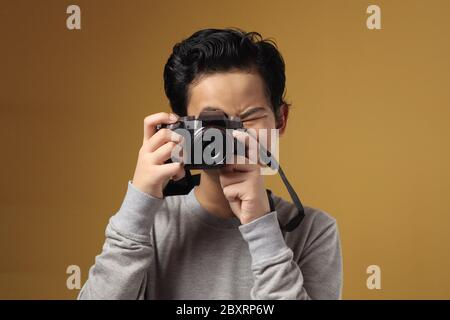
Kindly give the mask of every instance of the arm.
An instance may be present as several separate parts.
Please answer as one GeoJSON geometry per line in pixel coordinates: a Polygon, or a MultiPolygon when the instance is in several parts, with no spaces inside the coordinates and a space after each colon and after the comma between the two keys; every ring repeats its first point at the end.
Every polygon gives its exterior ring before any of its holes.
{"type": "Polygon", "coordinates": [[[106,240],[101,254],[96,257],[95,264],[90,270],[88,279],[80,292],[78,299],[143,299],[147,281],[146,277],[152,262],[153,252],[153,245],[150,234],[155,215],[164,200],[155,198],[139,191],[129,181],[127,194],[119,211],[111,218],[106,230],[106,240]]]}
{"type": "Polygon", "coordinates": [[[106,240],[101,254],[97,256],[95,264],[90,270],[88,280],[79,294],[79,299],[143,299],[147,282],[152,280],[146,278],[153,259],[154,246],[151,240],[151,231],[156,214],[163,202],[163,188],[170,179],[178,179],[184,176],[184,170],[181,163],[165,163],[171,156],[172,151],[181,140],[180,136],[166,129],[156,131],[156,126],[161,123],[172,123],[177,120],[177,116],[164,113],[158,113],[144,118],[144,136],[132,182],[128,184],[128,190],[122,205],[117,214],[111,218],[106,230],[106,240]]]}
{"type": "MultiPolygon", "coordinates": [[[[243,225],[239,227],[243,238],[247,241],[252,258],[252,268],[255,282],[250,295],[254,299],[340,299],[341,281],[341,263],[339,242],[337,229],[335,221],[322,213],[312,216],[311,222],[308,245],[304,248],[298,263],[293,259],[293,252],[286,244],[278,224],[276,211],[271,212],[259,165],[247,162],[242,162],[246,164],[231,164],[222,169],[219,176],[224,195],[228,201],[232,211],[240,220],[243,225]]],[[[255,139],[250,135],[236,131],[232,133],[244,144],[243,138],[255,139]]]]}
{"type": "Polygon", "coordinates": [[[248,244],[252,258],[252,268],[254,275],[254,286],[251,291],[251,299],[340,299],[341,293],[342,270],[338,230],[334,220],[328,219],[326,224],[316,227],[321,229],[317,234],[316,238],[311,241],[309,247],[304,250],[301,255],[301,260],[298,264],[293,258],[293,252],[286,244],[278,224],[276,212],[272,212],[264,216],[239,227],[242,235],[248,244]]]}

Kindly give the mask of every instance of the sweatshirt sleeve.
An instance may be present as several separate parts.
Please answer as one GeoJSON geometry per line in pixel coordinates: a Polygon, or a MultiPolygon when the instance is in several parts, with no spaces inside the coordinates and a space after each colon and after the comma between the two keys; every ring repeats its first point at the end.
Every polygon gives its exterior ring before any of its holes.
{"type": "Polygon", "coordinates": [[[254,276],[254,285],[251,291],[251,298],[272,300],[279,299],[304,300],[315,299],[340,299],[342,276],[341,255],[337,225],[334,219],[327,219],[325,223],[321,222],[316,228],[322,229],[314,232],[317,236],[309,247],[305,248],[301,255],[301,261],[295,262],[293,251],[286,244],[280,229],[276,212],[274,211],[247,224],[241,225],[239,228],[243,238],[247,241],[252,258],[252,269],[254,276]]]}
{"type": "Polygon", "coordinates": [[[152,261],[154,248],[151,239],[151,231],[156,213],[165,200],[152,197],[140,191],[129,182],[127,192],[119,211],[110,219],[106,229],[106,238],[101,254],[96,257],[94,265],[90,268],[88,278],[79,294],[78,299],[144,299],[148,271],[152,261]]]}

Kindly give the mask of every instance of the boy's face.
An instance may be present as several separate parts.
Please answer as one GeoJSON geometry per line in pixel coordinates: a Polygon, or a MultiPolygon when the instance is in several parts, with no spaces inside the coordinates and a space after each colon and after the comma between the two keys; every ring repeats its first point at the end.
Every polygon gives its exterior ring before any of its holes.
{"type": "MultiPolygon", "coordinates": [[[[265,148],[270,148],[273,143],[271,136],[270,130],[258,130],[261,129],[278,129],[278,135],[283,134],[287,122],[288,110],[286,106],[282,106],[280,110],[280,116],[277,123],[274,113],[270,105],[270,101],[265,93],[263,80],[258,73],[251,73],[240,71],[231,71],[229,72],[219,73],[203,76],[196,82],[190,86],[189,97],[189,101],[187,111],[187,115],[198,117],[203,110],[210,109],[218,109],[224,112],[229,116],[238,116],[246,129],[254,129],[258,140],[266,142],[265,148]],[[265,139],[261,140],[264,133],[265,139]]],[[[211,170],[208,174],[216,175],[216,170],[211,170]]]]}
{"type": "Polygon", "coordinates": [[[259,74],[255,73],[248,73],[241,71],[232,71],[224,73],[216,73],[202,77],[195,83],[190,85],[189,96],[189,101],[187,111],[188,115],[198,116],[205,107],[220,109],[229,116],[239,116],[245,128],[259,129],[264,128],[269,129],[276,128],[275,116],[270,106],[270,102],[265,93],[263,81],[259,74]]]}

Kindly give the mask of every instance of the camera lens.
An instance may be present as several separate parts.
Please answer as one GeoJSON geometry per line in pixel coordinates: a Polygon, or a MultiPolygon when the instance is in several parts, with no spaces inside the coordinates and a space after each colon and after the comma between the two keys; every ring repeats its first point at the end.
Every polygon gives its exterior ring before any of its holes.
{"type": "Polygon", "coordinates": [[[223,127],[215,126],[202,127],[194,133],[194,148],[193,163],[197,165],[219,166],[225,164],[227,161],[227,146],[233,143],[232,138],[223,127]]]}

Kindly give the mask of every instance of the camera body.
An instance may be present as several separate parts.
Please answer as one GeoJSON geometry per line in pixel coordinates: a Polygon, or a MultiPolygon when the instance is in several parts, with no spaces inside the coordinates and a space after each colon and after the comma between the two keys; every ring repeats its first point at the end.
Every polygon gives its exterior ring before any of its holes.
{"type": "Polygon", "coordinates": [[[232,136],[232,131],[238,129],[245,130],[242,122],[239,117],[230,117],[221,110],[205,110],[200,113],[198,117],[190,116],[181,117],[176,123],[158,125],[156,129],[167,128],[183,136],[184,140],[181,154],[177,157],[168,160],[168,162],[175,161],[179,162],[183,159],[185,169],[216,169],[225,165],[237,152],[239,142],[232,136]]]}

